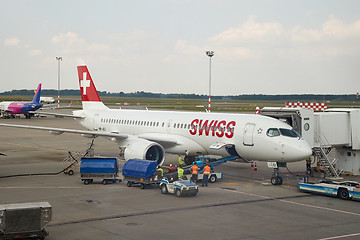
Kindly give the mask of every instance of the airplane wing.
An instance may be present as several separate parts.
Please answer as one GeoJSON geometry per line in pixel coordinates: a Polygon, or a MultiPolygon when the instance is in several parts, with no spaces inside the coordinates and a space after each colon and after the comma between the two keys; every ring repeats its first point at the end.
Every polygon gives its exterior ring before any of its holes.
{"type": "MultiPolygon", "coordinates": [[[[11,124],[0,124],[0,126],[6,127],[10,127],[30,129],[49,131],[51,134],[58,135],[65,133],[69,133],[80,134],[84,136],[85,137],[95,137],[99,136],[106,137],[111,137],[119,139],[126,139],[130,136],[128,134],[124,134],[113,132],[91,131],[86,130],[68,129],[48,127],[36,126],[21,125],[11,124]]],[[[178,140],[167,135],[160,134],[142,134],[137,137],[144,139],[155,142],[157,142],[160,144],[168,144],[175,145],[179,144],[178,140]]],[[[68,117],[81,118],[80,116],[68,115],[68,117]]],[[[58,114],[53,114],[56,115],[58,114]]]]}
{"type": "Polygon", "coordinates": [[[59,109],[70,108],[72,104],[73,101],[72,101],[68,104],[70,105],[64,106],[58,106],[58,104],[49,104],[43,105],[40,109],[40,110],[47,109],[59,109]]]}
{"type": "Polygon", "coordinates": [[[55,135],[59,135],[66,132],[67,133],[71,133],[80,134],[86,137],[95,137],[100,136],[107,137],[111,137],[115,138],[122,139],[128,138],[128,135],[126,134],[113,133],[97,131],[93,131],[81,130],[72,129],[54,128],[50,127],[30,126],[25,125],[5,124],[0,124],[0,126],[7,127],[12,127],[21,128],[32,129],[48,131],[53,134],[55,135]]]}
{"type": "Polygon", "coordinates": [[[49,115],[63,117],[78,118],[85,118],[81,116],[78,116],[70,114],[53,113],[49,112],[32,111],[29,111],[29,113],[43,115],[49,115]]]}
{"type": "Polygon", "coordinates": [[[166,143],[167,144],[172,144],[174,145],[179,144],[178,140],[166,134],[161,134],[157,133],[155,134],[149,133],[145,133],[147,134],[141,134],[137,137],[144,139],[162,144],[166,143]]]}

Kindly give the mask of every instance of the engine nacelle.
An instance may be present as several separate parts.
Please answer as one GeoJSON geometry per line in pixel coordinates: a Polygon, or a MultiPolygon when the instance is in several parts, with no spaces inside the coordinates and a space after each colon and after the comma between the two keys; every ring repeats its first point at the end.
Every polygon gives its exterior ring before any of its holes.
{"type": "Polygon", "coordinates": [[[154,142],[146,141],[140,141],[132,143],[125,148],[124,155],[125,160],[134,159],[146,160],[153,161],[157,161],[158,165],[162,165],[165,159],[165,152],[164,148],[160,145],[154,142]]]}

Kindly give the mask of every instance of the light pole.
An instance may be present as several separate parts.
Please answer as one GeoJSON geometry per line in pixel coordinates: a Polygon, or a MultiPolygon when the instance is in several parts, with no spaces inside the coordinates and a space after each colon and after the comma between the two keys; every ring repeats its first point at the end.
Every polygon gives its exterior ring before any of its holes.
{"type": "Polygon", "coordinates": [[[56,57],[56,59],[58,62],[58,107],[60,107],[60,93],[59,95],[60,89],[60,61],[62,61],[62,57],[56,57]]]}
{"type": "Polygon", "coordinates": [[[214,55],[214,51],[210,50],[211,51],[206,51],[206,55],[208,56],[210,60],[209,71],[209,99],[208,110],[210,113],[211,109],[211,59],[214,55]]]}

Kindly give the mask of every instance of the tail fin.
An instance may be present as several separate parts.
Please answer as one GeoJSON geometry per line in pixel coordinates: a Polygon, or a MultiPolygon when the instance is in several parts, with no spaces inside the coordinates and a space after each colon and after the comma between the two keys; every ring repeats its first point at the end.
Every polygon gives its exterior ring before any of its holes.
{"type": "Polygon", "coordinates": [[[107,109],[107,108],[101,101],[95,86],[88,70],[86,66],[84,64],[83,66],[79,66],[77,67],[78,71],[79,83],[81,94],[83,109],[107,109]]]}
{"type": "Polygon", "coordinates": [[[41,82],[38,86],[34,96],[32,102],[36,103],[40,103],[41,88],[41,82]]]}

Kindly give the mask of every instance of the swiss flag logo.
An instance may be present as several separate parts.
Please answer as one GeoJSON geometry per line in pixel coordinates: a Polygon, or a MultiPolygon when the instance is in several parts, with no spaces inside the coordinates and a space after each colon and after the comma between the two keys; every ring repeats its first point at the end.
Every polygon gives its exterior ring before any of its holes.
{"type": "Polygon", "coordinates": [[[89,72],[86,66],[78,66],[79,85],[80,87],[82,101],[94,101],[101,102],[101,101],[98,94],[96,89],[89,72]]]}

